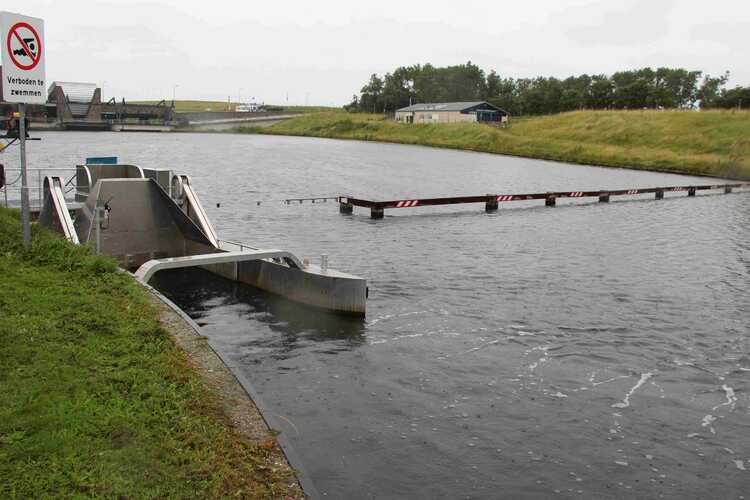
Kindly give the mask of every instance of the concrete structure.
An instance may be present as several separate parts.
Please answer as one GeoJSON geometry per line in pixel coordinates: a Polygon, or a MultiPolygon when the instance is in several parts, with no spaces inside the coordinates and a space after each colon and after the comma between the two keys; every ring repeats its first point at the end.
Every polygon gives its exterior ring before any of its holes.
{"type": "Polygon", "coordinates": [[[395,114],[396,121],[404,123],[455,123],[464,122],[501,123],[506,121],[509,113],[485,101],[476,101],[474,102],[428,103],[416,104],[397,110],[395,114]]]}
{"type": "Polygon", "coordinates": [[[70,129],[137,130],[153,128],[160,131],[173,120],[173,108],[163,101],[156,105],[126,103],[124,99],[118,102],[113,98],[103,104],[101,97],[101,90],[95,83],[69,82],[56,82],[51,83],[48,93],[49,97],[48,119],[56,122],[58,128],[70,129]]]}
{"type": "MultiPolygon", "coordinates": [[[[101,90],[95,83],[55,81],[49,86],[47,104],[27,106],[27,114],[30,120],[32,129],[43,129],[52,128],[68,130],[150,130],[157,131],[170,130],[174,117],[174,108],[164,100],[156,105],[127,103],[124,99],[118,102],[114,98],[102,103],[101,90]]],[[[17,110],[17,104],[0,101],[0,117],[9,116],[17,110]]],[[[2,90],[2,68],[0,68],[0,93],[2,90]]]]}
{"type": "Polygon", "coordinates": [[[219,239],[187,176],[176,174],[166,169],[145,169],[135,165],[107,164],[77,165],[74,198],[79,204],[65,199],[67,183],[58,176],[46,177],[44,185],[44,204],[39,222],[62,234],[74,243],[91,244],[96,252],[115,258],[123,268],[133,271],[144,283],[160,270],[189,267],[200,267],[225,278],[247,284],[309,306],[347,315],[364,316],[366,311],[367,283],[365,279],[327,268],[327,256],[322,257],[320,266],[312,265],[283,250],[261,249],[246,244],[223,241],[219,239]]]}

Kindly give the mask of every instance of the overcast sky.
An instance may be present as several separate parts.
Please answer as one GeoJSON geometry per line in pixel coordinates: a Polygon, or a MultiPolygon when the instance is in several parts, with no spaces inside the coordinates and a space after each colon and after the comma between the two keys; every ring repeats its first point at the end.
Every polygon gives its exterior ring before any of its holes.
{"type": "Polygon", "coordinates": [[[690,0],[584,0],[464,1],[349,0],[244,2],[175,0],[29,1],[2,8],[45,19],[48,80],[99,82],[105,95],[128,99],[171,98],[176,84],[177,99],[250,99],[281,104],[288,104],[344,105],[373,72],[383,74],[398,66],[429,62],[435,65],[459,64],[470,60],[487,71],[494,69],[502,76],[525,77],[541,75],[562,77],[583,73],[605,73],[646,66],[680,66],[717,75],[731,70],[732,84],[750,85],[750,64],[748,60],[750,33],[750,2],[743,0],[696,1],[690,0]]]}

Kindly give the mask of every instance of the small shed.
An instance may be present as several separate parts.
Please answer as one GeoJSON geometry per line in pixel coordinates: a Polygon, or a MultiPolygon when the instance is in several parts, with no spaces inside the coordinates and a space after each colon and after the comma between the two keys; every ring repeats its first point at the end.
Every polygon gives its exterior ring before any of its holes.
{"type": "Polygon", "coordinates": [[[396,110],[395,116],[396,121],[404,123],[453,123],[464,122],[497,123],[507,121],[508,113],[504,110],[485,101],[469,102],[429,103],[416,104],[396,110]]]}

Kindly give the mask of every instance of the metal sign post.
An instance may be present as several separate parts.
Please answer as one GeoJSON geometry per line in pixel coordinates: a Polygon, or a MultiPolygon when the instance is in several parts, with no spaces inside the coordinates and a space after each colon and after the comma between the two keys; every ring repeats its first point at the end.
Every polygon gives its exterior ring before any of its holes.
{"type": "Polygon", "coordinates": [[[24,245],[29,248],[31,242],[30,221],[30,206],[27,176],[26,153],[26,107],[25,103],[19,103],[19,128],[21,179],[21,203],[22,229],[24,245]]]}
{"type": "Polygon", "coordinates": [[[2,99],[7,102],[18,103],[18,126],[20,146],[21,188],[21,201],[23,236],[24,245],[28,247],[31,241],[30,224],[30,208],[27,175],[26,140],[26,119],[27,113],[26,104],[45,104],[47,99],[46,88],[44,29],[44,20],[8,12],[0,12],[0,37],[3,72],[3,92],[2,99]]]}

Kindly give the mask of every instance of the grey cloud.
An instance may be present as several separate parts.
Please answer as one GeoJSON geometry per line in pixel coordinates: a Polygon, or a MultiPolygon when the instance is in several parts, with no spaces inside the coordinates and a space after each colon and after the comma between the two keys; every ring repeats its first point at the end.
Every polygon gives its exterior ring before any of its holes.
{"type": "Polygon", "coordinates": [[[632,0],[623,2],[599,1],[567,11],[551,20],[552,24],[559,23],[570,26],[565,32],[571,40],[581,45],[607,45],[614,46],[631,45],[638,46],[656,41],[665,37],[670,26],[669,17],[674,5],[673,1],[632,0]]]}

